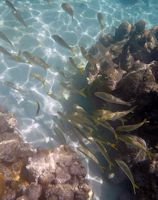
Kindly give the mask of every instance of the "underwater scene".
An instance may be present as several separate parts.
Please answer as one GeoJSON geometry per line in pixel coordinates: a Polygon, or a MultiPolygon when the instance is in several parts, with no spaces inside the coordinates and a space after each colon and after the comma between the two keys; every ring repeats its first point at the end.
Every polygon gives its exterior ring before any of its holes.
{"type": "Polygon", "coordinates": [[[158,0],[69,0],[65,1],[59,0],[0,0],[0,7],[1,16],[0,23],[0,200],[145,200],[158,200],[158,187],[157,183],[158,173],[158,68],[158,0]]]}

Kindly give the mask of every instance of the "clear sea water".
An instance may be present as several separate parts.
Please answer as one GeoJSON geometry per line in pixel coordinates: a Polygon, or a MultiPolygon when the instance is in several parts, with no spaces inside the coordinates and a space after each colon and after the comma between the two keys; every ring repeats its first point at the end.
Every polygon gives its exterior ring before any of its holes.
{"type": "MultiPolygon", "coordinates": [[[[0,104],[5,106],[11,112],[15,113],[17,120],[19,129],[25,140],[36,146],[53,146],[61,143],[52,131],[53,124],[52,115],[56,114],[58,110],[62,110],[61,104],[47,95],[47,91],[53,91],[56,96],[62,96],[64,92],[59,83],[62,76],[57,72],[61,69],[68,70],[68,57],[71,56],[71,53],[57,44],[51,37],[52,34],[58,34],[64,38],[67,43],[73,46],[83,46],[87,48],[94,44],[100,34],[100,30],[96,15],[97,11],[104,13],[106,26],[105,31],[114,33],[114,28],[118,26],[122,21],[127,21],[133,23],[143,18],[147,23],[147,27],[151,27],[158,24],[158,4],[157,0],[149,0],[149,6],[143,0],[139,0],[135,5],[126,6],[120,3],[119,0],[72,0],[64,1],[69,3],[73,6],[74,12],[74,21],[61,7],[62,0],[53,0],[49,3],[45,0],[13,0],[11,1],[21,14],[28,25],[27,29],[23,26],[12,16],[11,11],[3,0],[0,0],[0,31],[3,31],[14,45],[14,48],[2,40],[0,40],[0,46],[4,47],[10,52],[15,53],[28,51],[42,58],[51,66],[49,70],[45,71],[41,67],[27,64],[18,63],[10,59],[6,56],[0,53],[0,104]],[[40,73],[46,80],[46,86],[43,87],[41,83],[30,76],[32,72],[40,73]],[[10,81],[25,90],[24,95],[5,85],[5,81],[10,81]],[[37,101],[41,104],[40,114],[36,117],[37,101]]],[[[89,177],[95,193],[94,199],[109,200],[119,200],[118,195],[123,189],[110,185],[103,181],[97,168],[87,161],[87,166],[89,173],[89,177]]],[[[86,62],[81,56],[79,52],[77,56],[84,66],[86,62]]]]}

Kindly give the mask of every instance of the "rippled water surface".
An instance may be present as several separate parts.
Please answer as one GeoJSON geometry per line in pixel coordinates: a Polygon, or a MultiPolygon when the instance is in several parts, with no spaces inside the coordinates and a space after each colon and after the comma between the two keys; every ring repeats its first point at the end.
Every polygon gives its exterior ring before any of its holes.
{"type": "MultiPolygon", "coordinates": [[[[69,70],[68,58],[72,53],[58,45],[51,37],[52,34],[57,34],[63,37],[67,43],[74,47],[81,46],[87,48],[94,44],[100,33],[99,25],[95,13],[100,12],[104,13],[106,26],[105,32],[114,32],[114,27],[116,27],[123,21],[128,21],[133,23],[140,19],[146,20],[148,28],[157,24],[158,18],[157,16],[158,6],[157,0],[149,0],[149,5],[140,0],[135,5],[125,6],[116,0],[71,0],[67,1],[73,6],[74,12],[74,20],[61,8],[62,0],[50,0],[50,3],[44,0],[13,0],[12,3],[21,13],[28,26],[27,28],[21,25],[13,16],[5,1],[0,1],[0,30],[6,34],[14,46],[11,46],[2,40],[0,40],[0,46],[4,47],[11,53],[20,54],[24,51],[28,51],[44,59],[50,66],[47,71],[38,66],[22,63],[15,62],[5,55],[0,52],[0,98],[1,104],[5,106],[16,115],[18,123],[18,127],[26,140],[36,145],[50,146],[61,142],[51,131],[53,124],[52,115],[56,114],[58,110],[62,110],[61,104],[47,95],[47,93],[53,91],[55,95],[62,98],[67,95],[59,83],[61,79],[60,70],[69,70]],[[46,81],[46,85],[42,86],[41,82],[35,79],[30,75],[35,72],[40,73],[46,81]],[[9,87],[4,83],[9,81],[24,89],[23,94],[9,87]],[[39,115],[36,117],[37,103],[38,101],[41,107],[39,115]]],[[[90,173],[94,175],[90,177],[95,190],[99,200],[100,199],[117,200],[116,194],[119,188],[112,188],[101,180],[96,169],[89,167],[90,173]],[[114,190],[116,192],[110,192],[114,190]]],[[[80,52],[77,51],[77,58],[80,64],[85,66],[86,62],[81,56],[80,52]]]]}

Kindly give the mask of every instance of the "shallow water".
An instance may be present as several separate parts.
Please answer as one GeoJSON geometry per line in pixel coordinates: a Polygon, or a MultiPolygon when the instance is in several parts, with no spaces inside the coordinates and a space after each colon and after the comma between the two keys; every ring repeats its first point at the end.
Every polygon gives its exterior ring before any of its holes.
{"type": "MultiPolygon", "coordinates": [[[[134,5],[126,6],[120,3],[119,0],[71,0],[67,1],[74,7],[74,20],[66,13],[62,10],[61,6],[62,0],[50,0],[50,5],[44,0],[13,0],[13,4],[21,13],[28,26],[27,28],[21,25],[12,15],[10,10],[3,0],[0,3],[0,11],[1,15],[0,24],[0,31],[3,31],[14,45],[13,47],[0,39],[0,45],[4,47],[10,52],[15,53],[28,51],[44,59],[50,66],[49,70],[45,71],[41,67],[22,63],[18,63],[10,59],[6,56],[0,53],[0,102],[17,116],[18,127],[23,136],[26,141],[30,142],[36,146],[44,146],[46,147],[59,144],[60,142],[52,132],[53,123],[52,116],[56,114],[58,110],[62,110],[61,104],[47,95],[47,92],[52,91],[58,96],[66,95],[59,83],[61,79],[61,75],[57,72],[61,69],[68,70],[68,58],[72,53],[58,45],[51,37],[52,34],[58,34],[64,38],[68,44],[75,46],[83,46],[87,48],[94,44],[100,33],[100,28],[96,16],[97,11],[104,13],[106,26],[105,31],[114,33],[114,28],[118,26],[122,21],[128,21],[132,24],[142,18],[146,21],[149,28],[158,23],[157,15],[158,5],[157,0],[149,0],[149,5],[140,0],[134,5]],[[38,81],[34,79],[30,76],[32,72],[39,72],[46,80],[46,85],[44,86],[38,81]],[[21,87],[25,92],[22,94],[5,85],[5,81],[9,81],[21,87]],[[39,115],[36,117],[37,103],[39,101],[41,107],[39,115]]],[[[99,199],[118,200],[118,195],[122,189],[111,186],[102,180],[99,174],[99,170],[94,166],[92,170],[92,164],[87,163],[90,173],[94,175],[90,177],[96,194],[95,199],[99,199]]],[[[77,57],[80,63],[85,66],[86,62],[77,51],[77,57]]]]}

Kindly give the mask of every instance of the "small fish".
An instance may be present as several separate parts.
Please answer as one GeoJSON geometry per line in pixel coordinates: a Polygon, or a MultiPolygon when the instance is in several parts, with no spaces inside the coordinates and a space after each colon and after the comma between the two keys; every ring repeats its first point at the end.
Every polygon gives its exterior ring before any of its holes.
{"type": "Polygon", "coordinates": [[[134,107],[130,109],[125,111],[121,111],[113,112],[109,110],[103,110],[105,109],[99,110],[98,109],[94,115],[96,118],[97,116],[97,120],[102,121],[110,120],[113,121],[117,120],[127,115],[132,112],[134,112],[132,111],[136,108],[134,107]]]}
{"type": "Polygon", "coordinates": [[[135,130],[139,128],[145,124],[146,122],[147,124],[147,120],[145,118],[142,122],[132,125],[128,125],[118,126],[116,129],[116,131],[121,132],[130,132],[135,130]]]}
{"type": "Polygon", "coordinates": [[[36,115],[38,115],[40,110],[40,103],[37,101],[36,100],[37,108],[36,115]]]}
{"type": "Polygon", "coordinates": [[[69,61],[72,67],[78,72],[82,75],[84,71],[84,67],[81,67],[79,68],[72,57],[69,57],[69,61]]]}
{"type": "Polygon", "coordinates": [[[65,48],[71,50],[69,51],[74,52],[74,48],[69,46],[64,40],[61,36],[57,35],[52,35],[52,38],[61,46],[65,48]]]}
{"type": "Polygon", "coordinates": [[[131,182],[133,187],[134,193],[136,193],[136,189],[139,187],[135,184],[134,178],[129,168],[125,162],[121,160],[117,159],[115,160],[118,165],[120,168],[125,174],[129,179],[131,182]]]}
{"type": "Polygon", "coordinates": [[[4,84],[13,89],[21,93],[25,93],[25,91],[20,87],[9,81],[5,81],[4,84]]]}
{"type": "Polygon", "coordinates": [[[97,13],[97,17],[100,27],[100,28],[102,31],[105,27],[105,24],[104,15],[100,12],[97,13]]]}
{"type": "Polygon", "coordinates": [[[117,138],[118,140],[118,136],[115,130],[111,125],[109,125],[111,124],[106,121],[102,122],[104,123],[94,120],[96,124],[101,126],[107,129],[112,133],[113,133],[113,134],[116,140],[117,138]]]}
{"type": "Polygon", "coordinates": [[[49,67],[49,65],[41,58],[37,56],[35,56],[27,51],[24,51],[23,54],[28,61],[29,62],[32,64],[38,65],[45,69],[46,71],[49,67]]]}
{"type": "Polygon", "coordinates": [[[108,93],[104,92],[95,92],[95,96],[96,96],[105,101],[110,103],[124,105],[130,106],[132,105],[128,102],[126,102],[122,100],[121,99],[114,96],[108,93]]]}
{"type": "Polygon", "coordinates": [[[7,51],[4,47],[0,46],[0,52],[8,56],[12,56],[12,54],[7,51]]]}
{"type": "Polygon", "coordinates": [[[31,76],[36,79],[40,81],[40,83],[41,81],[44,86],[45,84],[45,80],[44,79],[40,74],[36,73],[32,73],[31,76]]]}
{"type": "Polygon", "coordinates": [[[12,47],[13,45],[7,37],[1,30],[0,32],[0,38],[11,45],[12,47]]]}
{"type": "Polygon", "coordinates": [[[93,122],[85,115],[86,114],[74,112],[70,117],[69,115],[69,118],[72,122],[82,125],[89,127],[94,127],[94,126],[93,122]]]}
{"type": "Polygon", "coordinates": [[[83,57],[92,64],[96,64],[97,62],[97,61],[86,49],[82,46],[81,45],[80,49],[83,57]]]}
{"type": "Polygon", "coordinates": [[[63,143],[63,144],[67,144],[64,134],[63,130],[62,129],[58,127],[54,127],[54,130],[57,135],[58,136],[59,136],[63,143]]]}
{"type": "Polygon", "coordinates": [[[94,154],[85,146],[81,146],[81,144],[79,148],[78,146],[78,150],[82,153],[87,157],[89,158],[93,161],[98,165],[100,165],[99,161],[98,160],[94,154]]]}
{"type": "Polygon", "coordinates": [[[61,5],[62,9],[68,13],[72,18],[73,19],[74,12],[72,6],[68,3],[62,3],[61,5]]]}
{"type": "Polygon", "coordinates": [[[104,145],[102,143],[96,142],[98,148],[107,162],[108,162],[109,166],[110,170],[113,164],[106,149],[104,145]]]}
{"type": "Polygon", "coordinates": [[[84,94],[85,89],[86,88],[84,88],[80,90],[79,90],[75,88],[71,85],[65,82],[60,82],[60,85],[67,90],[73,92],[71,93],[76,93],[80,95],[81,96],[85,97],[86,98],[87,97],[85,93],[84,94]]]}
{"type": "Polygon", "coordinates": [[[12,54],[9,58],[17,62],[22,63],[26,63],[26,61],[24,60],[25,59],[20,56],[21,55],[14,54],[12,54]]]}
{"type": "Polygon", "coordinates": [[[56,100],[58,99],[52,92],[48,92],[47,95],[56,100]]]}
{"type": "Polygon", "coordinates": [[[22,17],[19,11],[17,10],[12,10],[12,13],[15,18],[24,26],[27,27],[27,25],[23,18],[22,17]]]}
{"type": "Polygon", "coordinates": [[[119,140],[120,140],[130,145],[132,145],[140,149],[141,150],[145,151],[146,153],[148,149],[146,144],[144,140],[142,138],[132,135],[121,135],[123,136],[119,136],[119,140]]]}
{"type": "Polygon", "coordinates": [[[16,11],[15,7],[14,6],[9,0],[5,0],[5,2],[8,6],[8,7],[14,11],[16,11]]]}

